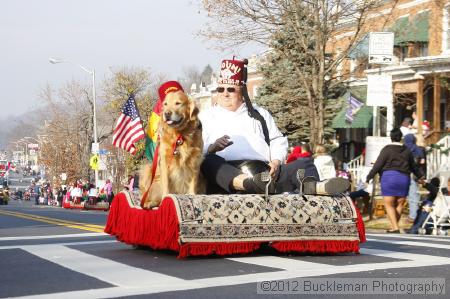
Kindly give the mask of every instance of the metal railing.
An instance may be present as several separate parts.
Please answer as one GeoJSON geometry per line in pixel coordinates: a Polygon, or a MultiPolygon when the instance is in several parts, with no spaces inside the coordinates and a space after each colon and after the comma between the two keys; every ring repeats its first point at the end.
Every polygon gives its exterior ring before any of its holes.
{"type": "Polygon", "coordinates": [[[364,167],[364,157],[365,156],[361,155],[352,160],[347,164],[348,170],[350,172],[352,180],[352,190],[355,184],[361,179],[361,177],[364,167]]]}
{"type": "Polygon", "coordinates": [[[440,145],[440,148],[431,148],[431,152],[427,154],[427,179],[437,176],[440,172],[445,171],[450,171],[450,153],[444,154],[441,149],[448,149],[450,146],[450,135],[447,135],[440,140],[436,144],[440,145]]]}
{"type": "MultiPolygon", "coordinates": [[[[433,177],[438,175],[442,171],[450,171],[450,153],[446,154],[442,153],[441,149],[448,149],[450,146],[450,135],[447,135],[436,143],[442,147],[439,149],[435,148],[431,148],[431,152],[427,154],[427,179],[431,179],[433,177]]],[[[364,156],[360,155],[348,163],[348,170],[350,173],[354,183],[356,183],[360,177],[363,171],[364,167],[364,156]]]]}

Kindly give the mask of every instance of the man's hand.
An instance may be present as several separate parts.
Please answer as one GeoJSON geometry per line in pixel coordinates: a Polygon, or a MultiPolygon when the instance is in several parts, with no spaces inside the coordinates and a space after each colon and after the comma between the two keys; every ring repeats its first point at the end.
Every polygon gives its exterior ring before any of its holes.
{"type": "Polygon", "coordinates": [[[274,180],[278,172],[279,167],[280,169],[281,161],[279,160],[271,160],[273,161],[269,162],[270,170],[270,174],[274,180]]]}
{"type": "Polygon", "coordinates": [[[233,142],[231,141],[229,136],[225,135],[223,136],[215,141],[215,142],[208,147],[208,153],[215,153],[221,151],[227,147],[233,144],[233,142]]]}

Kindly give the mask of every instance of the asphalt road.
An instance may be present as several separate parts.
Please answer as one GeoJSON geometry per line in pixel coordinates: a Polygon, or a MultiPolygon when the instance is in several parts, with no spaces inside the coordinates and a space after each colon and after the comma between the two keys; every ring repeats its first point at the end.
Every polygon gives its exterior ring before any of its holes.
{"type": "Polygon", "coordinates": [[[400,295],[388,294],[384,291],[380,294],[338,295],[335,289],[331,294],[321,295],[308,293],[300,295],[293,287],[313,278],[322,278],[332,282],[341,279],[354,283],[366,277],[370,283],[382,279],[399,278],[405,285],[411,278],[419,278],[415,281],[424,282],[431,278],[450,279],[450,237],[373,234],[368,235],[368,242],[362,245],[361,254],[321,255],[289,255],[277,253],[266,248],[245,256],[177,258],[174,252],[136,249],[102,233],[107,217],[107,212],[69,210],[53,207],[35,206],[30,202],[11,201],[9,206],[0,206],[0,297],[55,298],[224,298],[328,298],[428,298],[448,298],[450,293],[450,282],[445,285],[444,291],[448,295],[400,295]],[[275,294],[258,294],[257,286],[279,292],[275,294]],[[281,294],[282,288],[285,292],[289,286],[292,294],[281,294]]]}
{"type": "Polygon", "coordinates": [[[23,176],[21,172],[18,173],[10,172],[8,181],[9,181],[10,188],[13,192],[17,189],[24,190],[29,186],[30,186],[32,180],[36,179],[35,178],[31,176],[23,176]]]}

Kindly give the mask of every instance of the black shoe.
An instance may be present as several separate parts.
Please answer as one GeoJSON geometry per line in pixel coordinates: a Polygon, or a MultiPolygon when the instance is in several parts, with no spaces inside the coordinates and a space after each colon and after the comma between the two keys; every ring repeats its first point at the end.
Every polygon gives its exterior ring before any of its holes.
{"type": "Polygon", "coordinates": [[[302,180],[303,188],[303,193],[307,195],[316,195],[316,184],[319,183],[314,177],[308,176],[310,177],[306,177],[302,180]]]}
{"type": "Polygon", "coordinates": [[[347,191],[350,187],[350,183],[348,179],[343,178],[339,177],[333,178],[318,182],[313,179],[315,178],[306,177],[303,181],[304,189],[304,193],[310,195],[338,195],[343,193],[347,191]]]}
{"type": "MultiPolygon", "coordinates": [[[[246,193],[253,194],[264,194],[265,192],[268,181],[268,180],[263,179],[269,174],[267,173],[258,173],[252,177],[245,179],[243,183],[246,193]]],[[[273,181],[271,181],[269,187],[269,194],[274,194],[275,192],[275,186],[273,181]]]]}
{"type": "Polygon", "coordinates": [[[264,193],[264,191],[263,189],[259,187],[259,185],[255,182],[253,177],[248,177],[250,178],[246,178],[243,182],[243,186],[245,190],[244,189],[243,193],[248,194],[260,194],[264,193]]]}
{"type": "Polygon", "coordinates": [[[270,177],[270,173],[268,172],[264,172],[254,175],[253,180],[258,187],[262,189],[264,194],[266,192],[267,184],[268,186],[268,194],[275,194],[275,185],[274,180],[270,177]],[[270,184],[269,182],[270,180],[270,184]]]}

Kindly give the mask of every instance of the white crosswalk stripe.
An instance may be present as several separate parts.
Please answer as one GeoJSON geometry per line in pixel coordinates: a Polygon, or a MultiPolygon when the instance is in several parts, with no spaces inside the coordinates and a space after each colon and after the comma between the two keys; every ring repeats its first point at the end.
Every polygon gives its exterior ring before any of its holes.
{"type": "Polygon", "coordinates": [[[3,241],[25,240],[30,240],[47,239],[68,238],[88,237],[105,236],[109,236],[108,234],[104,233],[81,233],[79,234],[75,234],[55,235],[50,235],[34,236],[30,236],[10,237],[0,237],[0,242],[3,241]]]}
{"type": "MultiPolygon", "coordinates": [[[[19,248],[28,252],[40,258],[50,261],[73,271],[90,276],[113,285],[112,287],[90,290],[85,290],[28,296],[26,298],[109,298],[175,291],[189,290],[223,286],[230,286],[256,282],[265,280],[298,278],[371,271],[401,268],[411,268],[444,265],[450,265],[450,251],[447,257],[396,251],[365,248],[361,248],[361,256],[375,256],[388,258],[386,262],[377,262],[343,265],[335,265],[316,262],[305,261],[305,256],[301,260],[284,256],[250,256],[223,258],[231,261],[246,264],[280,269],[279,271],[265,272],[196,279],[184,279],[160,273],[155,269],[147,270],[127,265],[122,263],[67,247],[71,244],[97,244],[101,242],[110,243],[111,241],[82,242],[36,245],[0,246],[0,250],[4,249],[19,248]]],[[[402,238],[406,241],[393,240],[383,235],[370,235],[369,243],[376,244],[383,243],[405,245],[416,247],[428,247],[446,250],[450,250],[450,245],[420,242],[412,238],[402,238]]],[[[424,242],[427,238],[421,238],[424,242]]],[[[441,239],[445,242],[450,240],[441,239]]]]}
{"type": "Polygon", "coordinates": [[[393,234],[366,234],[366,237],[370,238],[371,237],[381,238],[386,239],[404,239],[415,240],[436,241],[442,241],[450,243],[450,237],[441,236],[427,235],[413,235],[393,234]]]}
{"type": "Polygon", "coordinates": [[[26,246],[25,250],[41,258],[51,261],[71,270],[91,276],[117,286],[134,288],[139,287],[155,287],[156,284],[164,286],[170,286],[183,283],[183,280],[158,273],[128,266],[121,263],[84,253],[80,251],[59,245],[46,245],[44,250],[41,246],[26,246]]]}
{"type": "MultiPolygon", "coordinates": [[[[430,247],[430,243],[421,242],[413,241],[400,241],[384,240],[380,240],[368,238],[367,240],[371,242],[387,243],[388,242],[391,244],[403,245],[416,246],[425,247],[429,248],[430,247]]],[[[449,245],[433,243],[431,247],[435,248],[446,249],[450,249],[450,243],[449,245]]]]}

